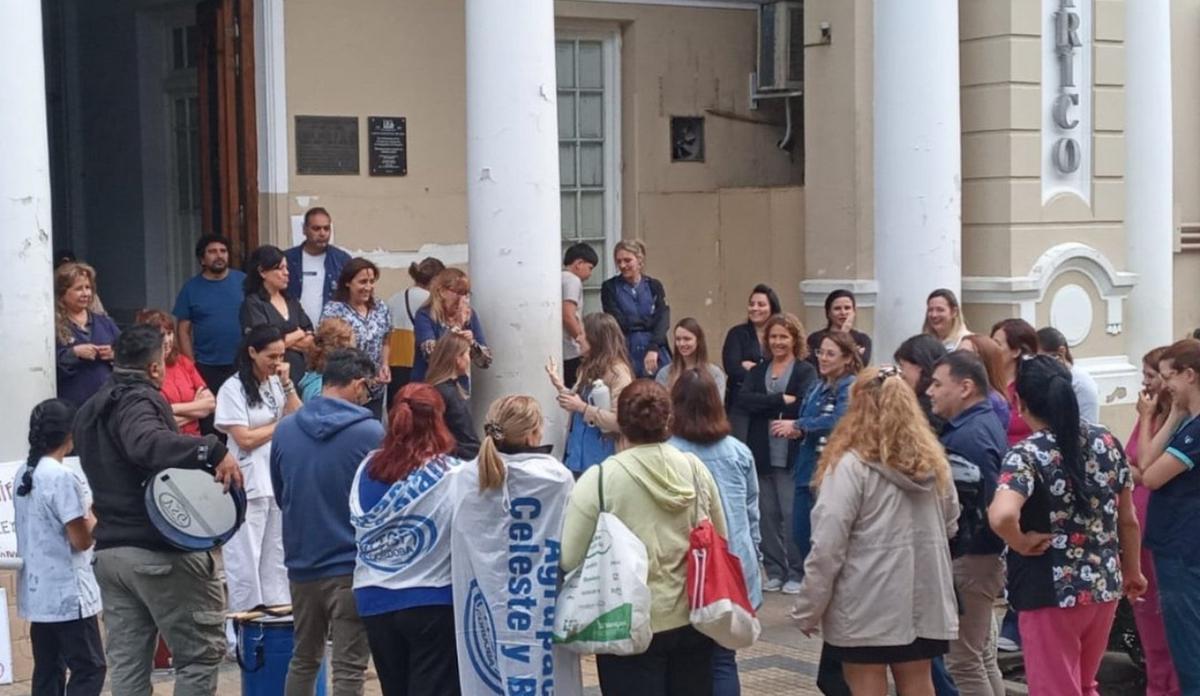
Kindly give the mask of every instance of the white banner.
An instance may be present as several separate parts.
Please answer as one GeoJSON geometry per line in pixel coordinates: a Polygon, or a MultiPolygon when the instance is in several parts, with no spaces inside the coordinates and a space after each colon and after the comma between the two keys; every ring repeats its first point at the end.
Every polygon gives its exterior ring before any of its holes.
{"type": "Polygon", "coordinates": [[[463,696],[519,695],[578,696],[582,693],[578,656],[552,644],[559,571],[562,526],[567,499],[574,482],[570,473],[559,463],[546,455],[519,455],[508,460],[508,475],[501,491],[479,492],[475,461],[466,463],[457,482],[463,501],[458,504],[452,531],[452,561],[459,673],[463,696]],[[502,498],[508,502],[508,515],[497,518],[503,507],[502,498]]]}

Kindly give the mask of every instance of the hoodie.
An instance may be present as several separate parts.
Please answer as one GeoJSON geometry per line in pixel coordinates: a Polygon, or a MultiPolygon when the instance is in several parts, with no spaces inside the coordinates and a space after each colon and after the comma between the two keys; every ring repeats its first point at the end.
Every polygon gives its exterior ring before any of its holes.
{"type": "Polygon", "coordinates": [[[955,486],[948,484],[940,491],[933,478],[914,479],[887,465],[865,461],[849,450],[823,478],[812,514],[812,549],[805,561],[804,578],[792,615],[804,632],[820,628],[825,641],[838,647],[904,646],[919,638],[934,640],[955,640],[958,624],[948,540],[954,536],[959,509],[955,486]]]}
{"type": "Polygon", "coordinates": [[[280,421],[273,436],[270,460],[270,476],[276,501],[281,510],[285,562],[291,582],[306,582],[354,573],[356,552],[355,533],[350,520],[349,499],[352,482],[359,465],[370,451],[380,446],[384,435],[383,426],[369,410],[341,399],[319,396],[306,403],[301,409],[280,421]]]}
{"type": "Polygon", "coordinates": [[[564,523],[561,568],[566,573],[582,564],[600,511],[600,481],[603,476],[603,510],[619,518],[645,546],[649,563],[648,584],[651,594],[651,626],[655,633],[682,627],[689,623],[689,610],[686,590],[687,562],[691,531],[699,520],[708,517],[722,538],[727,534],[720,494],[706,466],[692,454],[686,454],[666,443],[633,446],[606,459],[598,466],[591,467],[581,476],[572,492],[564,523]]]}

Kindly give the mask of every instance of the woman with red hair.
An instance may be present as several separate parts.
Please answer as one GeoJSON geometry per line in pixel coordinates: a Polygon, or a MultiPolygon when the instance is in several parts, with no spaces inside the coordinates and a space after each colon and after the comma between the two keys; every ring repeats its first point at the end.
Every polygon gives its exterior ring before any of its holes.
{"type": "Polygon", "coordinates": [[[454,474],[462,462],[449,455],[457,444],[444,422],[445,404],[437,389],[425,383],[410,383],[401,389],[390,409],[391,426],[382,448],[367,455],[356,474],[350,495],[351,520],[355,528],[358,550],[353,585],[357,610],[364,624],[383,692],[388,695],[459,695],[450,552],[454,474]]]}
{"type": "Polygon", "coordinates": [[[168,313],[156,309],[143,309],[136,314],[135,323],[152,325],[159,328],[164,338],[163,354],[166,366],[166,372],[160,390],[171,407],[174,418],[181,433],[199,437],[201,433],[201,421],[205,420],[211,427],[209,418],[214,412],[216,404],[215,395],[207,386],[192,360],[180,352],[175,337],[175,322],[168,313]]]}

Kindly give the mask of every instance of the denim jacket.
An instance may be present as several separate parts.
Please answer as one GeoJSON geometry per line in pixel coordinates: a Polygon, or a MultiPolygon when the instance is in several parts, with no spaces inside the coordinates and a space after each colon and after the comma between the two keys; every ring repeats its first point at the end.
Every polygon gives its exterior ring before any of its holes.
{"type": "Polygon", "coordinates": [[[850,388],[855,379],[855,375],[845,375],[832,385],[820,378],[804,399],[799,416],[794,422],[794,428],[804,433],[795,461],[795,481],[797,487],[806,487],[810,484],[822,451],[830,433],[846,411],[848,406],[850,388]]]}
{"type": "Polygon", "coordinates": [[[703,462],[712,475],[720,492],[727,529],[729,549],[742,563],[744,577],[752,606],[758,608],[762,603],[759,549],[761,543],[758,482],[754,458],[747,446],[730,435],[713,444],[700,444],[674,436],[668,442],[681,451],[694,454],[703,462]]]}

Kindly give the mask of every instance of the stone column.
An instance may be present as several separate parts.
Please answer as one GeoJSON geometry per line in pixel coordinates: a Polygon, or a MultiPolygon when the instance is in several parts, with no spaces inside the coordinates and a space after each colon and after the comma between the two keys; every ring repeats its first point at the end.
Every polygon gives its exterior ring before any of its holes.
{"type": "Polygon", "coordinates": [[[468,244],[473,307],[478,311],[495,359],[491,369],[473,374],[475,411],[482,427],[482,416],[493,399],[515,392],[537,397],[547,418],[546,442],[561,440],[564,419],[542,367],[552,355],[561,365],[561,242],[558,173],[554,11],[553,0],[525,0],[518,3],[466,0],[466,59],[468,244]]]}
{"type": "Polygon", "coordinates": [[[1125,53],[1126,65],[1125,96],[1126,193],[1125,220],[1128,268],[1140,276],[1129,297],[1126,312],[1131,363],[1138,364],[1142,356],[1152,348],[1172,342],[1175,338],[1173,326],[1173,255],[1174,233],[1173,210],[1173,147],[1170,2],[1166,0],[1139,0],[1126,3],[1125,53]]]}
{"type": "Polygon", "coordinates": [[[931,0],[916,3],[875,0],[874,86],[875,271],[879,289],[875,312],[875,354],[880,362],[889,362],[893,351],[906,337],[921,331],[927,294],[942,286],[961,296],[961,146],[959,72],[958,9],[956,0],[931,0]]]}
{"type": "Polygon", "coordinates": [[[0,313],[4,328],[0,333],[0,382],[4,391],[5,417],[0,419],[0,462],[26,458],[28,416],[34,405],[55,394],[54,298],[52,277],[51,198],[42,33],[42,8],[40,0],[6,0],[0,3],[0,65],[8,66],[0,72],[0,137],[3,141],[4,166],[0,168],[0,257],[7,260],[5,272],[0,273],[0,313]]]}

